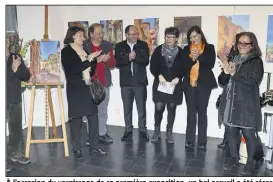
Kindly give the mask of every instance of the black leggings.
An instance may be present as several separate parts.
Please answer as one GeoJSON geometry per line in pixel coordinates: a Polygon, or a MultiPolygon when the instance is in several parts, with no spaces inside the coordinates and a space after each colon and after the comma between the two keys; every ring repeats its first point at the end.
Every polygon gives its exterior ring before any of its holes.
{"type": "Polygon", "coordinates": [[[256,130],[257,129],[248,129],[244,128],[232,127],[226,126],[228,134],[227,135],[228,142],[230,153],[232,158],[239,158],[238,153],[238,136],[240,136],[239,132],[242,130],[243,135],[246,141],[247,153],[248,155],[247,162],[252,162],[254,159],[254,157],[256,150],[257,139],[255,134],[256,130]]]}
{"type": "Polygon", "coordinates": [[[167,114],[168,127],[172,127],[174,123],[176,113],[176,109],[177,105],[173,103],[169,103],[155,102],[155,116],[154,114],[155,121],[155,125],[156,127],[160,127],[163,115],[166,105],[167,105],[168,115],[167,114]]]}

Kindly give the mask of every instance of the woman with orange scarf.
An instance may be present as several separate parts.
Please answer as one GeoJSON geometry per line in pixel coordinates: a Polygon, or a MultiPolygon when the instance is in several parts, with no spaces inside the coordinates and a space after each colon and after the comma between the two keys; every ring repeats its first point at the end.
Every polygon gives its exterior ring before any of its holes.
{"type": "Polygon", "coordinates": [[[197,115],[198,113],[198,144],[199,148],[204,149],[206,148],[207,138],[207,108],[211,92],[212,89],[217,88],[217,83],[212,70],[215,64],[216,56],[214,45],[208,44],[206,39],[200,27],[194,26],[189,29],[187,34],[188,44],[183,50],[183,60],[190,60],[194,62],[194,64],[191,69],[188,73],[184,78],[183,83],[184,90],[187,106],[187,119],[186,138],[186,142],[185,147],[193,148],[194,147],[196,131],[197,115]]]}

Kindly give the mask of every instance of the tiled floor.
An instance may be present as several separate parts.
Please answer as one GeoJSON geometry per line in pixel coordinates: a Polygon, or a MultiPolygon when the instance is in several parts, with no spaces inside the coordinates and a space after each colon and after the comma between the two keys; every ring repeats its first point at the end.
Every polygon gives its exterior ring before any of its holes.
{"type": "MultiPolygon", "coordinates": [[[[64,157],[64,151],[63,144],[58,143],[48,144],[32,144],[30,155],[32,163],[28,165],[11,164],[12,171],[7,174],[9,176],[239,176],[242,166],[229,172],[224,172],[223,165],[227,160],[224,156],[222,149],[217,149],[216,145],[222,141],[220,139],[208,138],[207,151],[199,151],[197,148],[192,151],[188,151],[184,148],[185,136],[180,134],[174,134],[175,145],[167,144],[163,139],[159,142],[155,144],[138,140],[138,132],[134,129],[134,136],[132,141],[121,142],[120,138],[123,133],[123,127],[109,126],[109,133],[114,139],[114,144],[99,144],[109,153],[105,156],[90,155],[87,147],[84,146],[85,134],[85,127],[83,127],[82,137],[83,145],[83,152],[84,158],[81,160],[74,159],[70,142],[70,129],[67,125],[68,140],[70,155],[68,158],[64,157]]],[[[273,176],[273,172],[269,171],[265,168],[265,164],[258,166],[254,176],[273,176]]],[[[37,139],[43,137],[44,132],[43,128],[34,128],[32,137],[37,139]]],[[[160,133],[164,139],[165,132],[160,133]]],[[[61,131],[58,127],[58,134],[61,135],[61,131]]],[[[153,131],[149,131],[150,137],[153,131]]],[[[26,135],[26,130],[24,134],[26,135]]]]}

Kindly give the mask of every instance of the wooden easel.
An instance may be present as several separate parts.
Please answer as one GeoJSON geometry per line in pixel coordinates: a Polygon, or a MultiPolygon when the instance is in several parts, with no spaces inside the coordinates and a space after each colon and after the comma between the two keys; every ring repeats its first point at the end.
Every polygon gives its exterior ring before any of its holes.
{"type": "MultiPolygon", "coordinates": [[[[35,143],[49,143],[62,142],[64,143],[64,147],[65,157],[69,156],[67,138],[66,128],[65,124],[64,111],[62,93],[62,89],[63,83],[61,82],[57,83],[53,82],[55,83],[28,83],[27,86],[31,86],[31,90],[30,107],[28,122],[28,129],[27,134],[26,147],[25,156],[29,158],[30,150],[30,144],[35,143]],[[33,122],[33,117],[35,98],[35,91],[37,86],[40,87],[44,87],[45,89],[45,139],[31,139],[32,126],[33,122]],[[55,119],[53,105],[51,93],[51,87],[57,87],[58,93],[59,106],[60,110],[61,124],[63,136],[62,138],[57,138],[57,133],[55,119]],[[51,119],[53,131],[53,139],[49,139],[49,127],[48,123],[49,113],[49,109],[50,111],[51,119]]],[[[45,6],[45,30],[44,39],[41,40],[43,41],[49,41],[48,36],[48,6],[45,6]]]]}

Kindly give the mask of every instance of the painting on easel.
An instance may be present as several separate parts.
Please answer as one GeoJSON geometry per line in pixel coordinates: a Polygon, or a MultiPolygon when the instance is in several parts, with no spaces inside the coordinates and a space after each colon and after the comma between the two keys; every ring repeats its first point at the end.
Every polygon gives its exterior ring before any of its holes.
{"type": "Polygon", "coordinates": [[[88,37],[88,31],[89,25],[88,21],[75,21],[73,22],[68,22],[68,27],[75,26],[77,26],[83,28],[85,32],[84,35],[86,40],[88,37]]]}
{"type": "Polygon", "coordinates": [[[60,82],[60,69],[61,65],[60,60],[60,42],[58,41],[45,41],[45,42],[33,40],[31,41],[30,50],[30,69],[31,77],[30,81],[38,83],[56,83],[60,82]]]}

